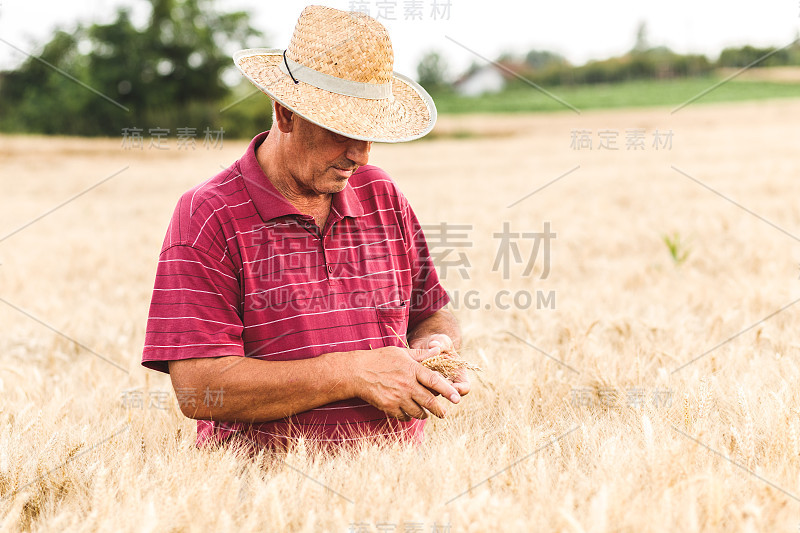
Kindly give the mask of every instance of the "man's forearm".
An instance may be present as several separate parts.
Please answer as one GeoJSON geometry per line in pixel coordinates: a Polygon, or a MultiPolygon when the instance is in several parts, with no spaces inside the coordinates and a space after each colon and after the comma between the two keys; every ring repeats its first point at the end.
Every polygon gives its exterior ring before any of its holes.
{"type": "Polygon", "coordinates": [[[255,423],[280,419],[336,401],[352,398],[361,398],[391,416],[405,420],[411,417],[425,418],[429,411],[440,417],[445,413],[432,394],[441,394],[456,404],[460,398],[458,390],[437,373],[425,368],[417,362],[423,351],[390,346],[377,349],[330,353],[307,359],[290,361],[267,361],[237,356],[172,361],[169,365],[173,386],[176,390],[188,388],[195,390],[208,388],[217,391],[222,390],[222,400],[213,405],[204,402],[195,406],[182,406],[183,415],[194,419],[255,423]]]}
{"type": "Polygon", "coordinates": [[[356,352],[335,352],[312,358],[294,361],[268,361],[240,356],[174,361],[169,364],[174,387],[199,391],[222,391],[217,402],[198,401],[193,405],[183,406],[182,411],[186,416],[196,419],[255,423],[279,419],[333,402],[354,397],[354,392],[347,368],[356,352]]]}
{"type": "Polygon", "coordinates": [[[408,332],[407,337],[408,342],[413,348],[416,341],[427,338],[436,334],[442,334],[447,335],[451,339],[456,350],[460,349],[461,343],[461,331],[457,320],[451,312],[445,309],[441,309],[418,324],[413,329],[408,332]]]}

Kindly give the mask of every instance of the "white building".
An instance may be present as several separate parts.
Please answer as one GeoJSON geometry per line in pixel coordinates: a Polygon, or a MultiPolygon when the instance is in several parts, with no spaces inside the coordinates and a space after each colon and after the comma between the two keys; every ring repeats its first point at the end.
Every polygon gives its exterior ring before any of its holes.
{"type": "Polygon", "coordinates": [[[486,65],[481,67],[457,81],[454,85],[455,90],[460,96],[476,97],[484,94],[500,92],[505,87],[505,78],[502,72],[495,65],[486,65]]]}

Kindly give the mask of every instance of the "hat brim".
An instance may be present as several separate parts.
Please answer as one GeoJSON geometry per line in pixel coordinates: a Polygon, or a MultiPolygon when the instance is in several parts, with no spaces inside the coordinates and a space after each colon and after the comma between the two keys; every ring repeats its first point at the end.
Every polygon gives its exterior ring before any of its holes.
{"type": "Polygon", "coordinates": [[[296,83],[278,67],[283,63],[283,49],[245,49],[233,55],[234,63],[246,78],[263,92],[308,121],[334,132],[354,139],[375,142],[393,143],[410,141],[422,137],[431,131],[436,121],[437,113],[433,99],[418,83],[399,73],[393,73],[391,94],[389,98],[379,99],[369,99],[343,95],[323,90],[302,81],[296,83]]]}

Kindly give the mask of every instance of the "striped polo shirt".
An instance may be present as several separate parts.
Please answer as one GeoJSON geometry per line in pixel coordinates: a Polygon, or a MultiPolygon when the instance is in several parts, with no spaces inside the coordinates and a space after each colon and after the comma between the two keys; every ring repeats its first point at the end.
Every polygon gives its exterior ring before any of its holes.
{"type": "MultiPolygon", "coordinates": [[[[268,360],[297,360],[329,353],[402,345],[407,332],[450,301],[436,274],[420,224],[406,198],[387,174],[375,166],[363,165],[351,176],[344,190],[333,195],[328,221],[321,232],[311,216],[303,215],[274,188],[256,159],[256,149],[269,133],[256,135],[243,157],[221,173],[184,194],[176,206],[160,254],[147,326],[142,365],[167,373],[169,360],[236,355],[268,360]]],[[[382,435],[407,437],[421,442],[424,421],[400,422],[358,398],[353,398],[323,406],[279,420],[257,424],[197,421],[197,445],[224,441],[236,433],[262,445],[282,445],[300,436],[323,443],[338,443],[382,435]]],[[[179,402],[224,402],[224,391],[175,391],[179,402]]]]}

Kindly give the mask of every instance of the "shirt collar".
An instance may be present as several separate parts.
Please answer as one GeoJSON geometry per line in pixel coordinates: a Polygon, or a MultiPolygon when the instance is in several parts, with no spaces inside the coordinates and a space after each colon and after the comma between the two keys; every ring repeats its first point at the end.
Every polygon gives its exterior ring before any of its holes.
{"type": "Polygon", "coordinates": [[[352,175],[351,177],[343,190],[332,195],[332,208],[336,210],[343,217],[361,217],[364,213],[364,209],[350,182],[352,175]]]}
{"type": "MultiPolygon", "coordinates": [[[[256,151],[266,138],[269,132],[265,131],[253,138],[245,154],[239,161],[239,167],[248,192],[261,218],[265,222],[278,217],[289,215],[302,215],[274,186],[265,174],[256,157],[256,151]]],[[[365,213],[358,197],[349,182],[341,192],[332,194],[332,210],[344,217],[359,217],[365,213]]]]}

